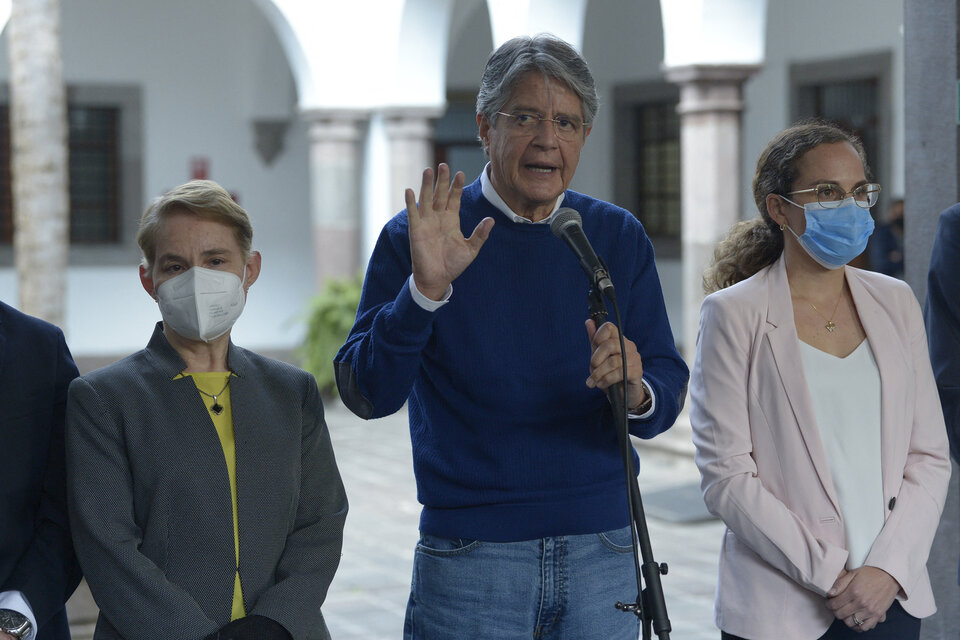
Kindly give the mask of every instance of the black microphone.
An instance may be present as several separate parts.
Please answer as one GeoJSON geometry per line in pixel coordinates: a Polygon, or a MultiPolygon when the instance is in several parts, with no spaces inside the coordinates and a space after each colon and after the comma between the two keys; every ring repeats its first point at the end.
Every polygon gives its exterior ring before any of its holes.
{"type": "Polygon", "coordinates": [[[611,299],[615,297],[614,288],[606,269],[594,251],[583,231],[581,217],[577,211],[568,207],[563,207],[556,212],[550,226],[553,234],[565,241],[573,251],[593,285],[611,299]]]}

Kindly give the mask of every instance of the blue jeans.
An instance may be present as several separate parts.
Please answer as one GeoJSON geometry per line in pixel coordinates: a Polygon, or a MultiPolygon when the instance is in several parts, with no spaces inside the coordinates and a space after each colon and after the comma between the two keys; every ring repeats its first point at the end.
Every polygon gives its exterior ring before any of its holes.
{"type": "Polygon", "coordinates": [[[406,613],[403,640],[515,640],[525,638],[545,640],[638,640],[640,626],[635,614],[617,611],[616,602],[633,603],[638,595],[633,560],[629,527],[606,533],[553,537],[521,542],[499,543],[441,538],[423,534],[415,552],[411,592],[406,613]]]}

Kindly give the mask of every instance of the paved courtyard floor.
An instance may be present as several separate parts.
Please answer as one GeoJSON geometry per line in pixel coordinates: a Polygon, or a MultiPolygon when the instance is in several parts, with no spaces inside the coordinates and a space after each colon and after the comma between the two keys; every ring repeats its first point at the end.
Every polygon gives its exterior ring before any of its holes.
{"type": "MultiPolygon", "coordinates": [[[[327,417],[339,465],[351,505],[347,521],[342,562],[322,610],[334,640],[396,640],[401,637],[420,511],[412,472],[411,451],[405,410],[386,418],[366,422],[354,417],[340,403],[328,403],[327,417]]],[[[684,524],[658,519],[651,514],[658,511],[646,502],[662,490],[680,487],[685,495],[700,478],[691,458],[640,446],[640,483],[655,560],[669,564],[669,574],[661,578],[672,629],[671,637],[680,640],[716,640],[720,635],[712,621],[712,606],[722,525],[715,519],[684,524]]],[[[612,610],[611,615],[626,615],[612,610]]]]}
{"type": "MultiPolygon", "coordinates": [[[[322,609],[334,640],[397,640],[401,638],[420,511],[416,498],[406,411],[379,420],[365,421],[355,417],[337,401],[326,402],[326,415],[338,462],[350,503],[341,564],[322,609]]],[[[700,478],[690,456],[668,453],[637,441],[640,454],[640,483],[655,560],[669,564],[669,573],[661,579],[672,629],[671,638],[678,640],[716,640],[720,636],[712,620],[712,605],[722,524],[711,519],[680,523],[657,517],[657,513],[698,506],[702,509],[694,487],[700,478]]],[[[68,604],[74,640],[88,640],[92,635],[97,609],[84,584],[68,604]]],[[[626,615],[612,610],[611,615],[626,615]]]]}

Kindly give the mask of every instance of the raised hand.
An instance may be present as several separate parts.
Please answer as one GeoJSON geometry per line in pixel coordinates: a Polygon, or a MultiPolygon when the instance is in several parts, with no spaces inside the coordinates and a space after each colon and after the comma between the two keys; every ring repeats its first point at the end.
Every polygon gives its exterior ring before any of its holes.
{"type": "Polygon", "coordinates": [[[449,166],[441,163],[437,169],[436,184],[432,168],[424,170],[420,192],[419,207],[412,189],[406,189],[405,196],[409,225],[409,237],[414,281],[418,290],[430,299],[441,300],[449,285],[473,262],[495,223],[489,216],[480,221],[468,239],[464,237],[461,230],[459,212],[461,195],[465,180],[463,172],[457,172],[451,183],[449,166]]]}
{"type": "MultiPolygon", "coordinates": [[[[606,390],[612,385],[623,381],[623,375],[620,344],[616,326],[608,322],[603,324],[598,330],[592,318],[585,323],[593,351],[590,362],[590,375],[586,381],[588,387],[606,390]]],[[[627,396],[628,410],[637,407],[645,401],[646,395],[641,383],[643,373],[642,359],[636,348],[636,344],[624,336],[627,365],[627,396]]]]}

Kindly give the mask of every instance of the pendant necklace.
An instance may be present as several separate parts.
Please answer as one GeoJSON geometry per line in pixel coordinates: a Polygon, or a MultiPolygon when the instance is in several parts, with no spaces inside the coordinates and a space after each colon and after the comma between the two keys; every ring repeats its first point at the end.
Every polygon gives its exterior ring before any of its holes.
{"type": "Polygon", "coordinates": [[[228,374],[227,380],[223,388],[215,394],[208,393],[197,386],[197,390],[202,394],[213,399],[213,403],[210,407],[210,409],[214,414],[218,416],[223,412],[224,408],[218,401],[218,397],[223,394],[228,387],[233,373],[228,374]]]}
{"type": "Polygon", "coordinates": [[[831,333],[835,331],[836,325],[833,320],[839,305],[839,303],[842,298],[843,288],[841,292],[830,318],[825,317],[817,308],[813,303],[808,301],[808,303],[821,318],[826,321],[825,328],[831,333]]]}

